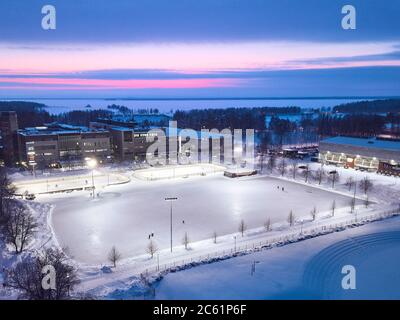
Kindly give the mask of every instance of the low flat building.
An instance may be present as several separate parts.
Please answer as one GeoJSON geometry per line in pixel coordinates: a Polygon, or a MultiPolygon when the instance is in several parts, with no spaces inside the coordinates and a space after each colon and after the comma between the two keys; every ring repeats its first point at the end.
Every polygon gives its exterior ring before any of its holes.
{"type": "Polygon", "coordinates": [[[359,138],[338,136],[322,140],[319,145],[319,157],[321,162],[351,168],[373,171],[379,170],[383,164],[388,164],[394,166],[398,166],[400,163],[400,140],[379,138],[359,138]]]}

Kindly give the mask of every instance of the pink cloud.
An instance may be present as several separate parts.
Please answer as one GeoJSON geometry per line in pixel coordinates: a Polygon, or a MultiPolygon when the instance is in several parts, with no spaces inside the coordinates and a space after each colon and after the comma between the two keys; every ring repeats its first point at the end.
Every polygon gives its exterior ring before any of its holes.
{"type": "MultiPolygon", "coordinates": [[[[43,88],[44,86],[49,89],[62,86],[65,89],[73,89],[86,88],[91,90],[96,89],[177,89],[200,88],[233,87],[240,86],[244,80],[240,79],[228,79],[224,78],[212,79],[205,78],[199,79],[144,79],[113,80],[97,79],[88,79],[52,78],[20,78],[4,77],[0,79],[0,83],[15,84],[21,84],[32,85],[28,88],[33,88],[39,85],[43,88]]],[[[11,85],[10,87],[15,87],[17,86],[11,85]]],[[[4,86],[0,88],[6,88],[4,86]]]]}

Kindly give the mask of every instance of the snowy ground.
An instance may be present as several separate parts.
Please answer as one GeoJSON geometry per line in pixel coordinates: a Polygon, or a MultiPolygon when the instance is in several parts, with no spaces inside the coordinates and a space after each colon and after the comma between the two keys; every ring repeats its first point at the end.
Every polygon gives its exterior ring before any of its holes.
{"type": "Polygon", "coordinates": [[[154,233],[154,240],[160,249],[168,248],[170,244],[170,225],[169,204],[163,198],[170,196],[178,197],[178,201],[173,203],[173,244],[179,246],[186,231],[193,242],[209,238],[215,230],[219,235],[236,233],[242,218],[249,229],[262,227],[267,217],[271,218],[272,223],[285,221],[291,209],[298,219],[310,218],[309,213],[315,205],[319,212],[328,212],[334,199],[338,209],[349,205],[350,198],[344,195],[312,187],[268,177],[249,177],[237,179],[227,178],[219,175],[211,177],[192,177],[185,179],[162,181],[145,181],[133,180],[130,184],[110,187],[103,191],[98,198],[94,200],[80,192],[64,195],[39,196],[38,201],[53,204],[52,225],[61,246],[68,247],[70,253],[76,261],[94,264],[107,263],[107,253],[114,244],[125,258],[145,254],[149,234],[154,233]]]}
{"type": "MultiPolygon", "coordinates": [[[[168,274],[159,282],[155,286],[156,299],[317,299],[400,299],[400,218],[393,218],[377,222],[335,233],[251,254],[168,274]],[[341,272],[342,266],[351,264],[356,268],[356,290],[342,290],[341,283],[343,276],[341,272]],[[251,274],[251,265],[256,261],[255,274],[251,274]]],[[[128,290],[123,292],[119,291],[110,294],[107,298],[135,298],[134,294],[128,290]]]]}
{"type": "MultiPolygon", "coordinates": [[[[74,258],[70,261],[78,267],[81,280],[78,290],[110,298],[124,298],[133,296],[132,291],[137,291],[139,275],[148,269],[156,277],[155,267],[168,268],[215,257],[232,255],[234,244],[233,234],[237,237],[238,252],[264,243],[296,241],[303,228],[310,234],[319,233],[326,225],[341,226],[361,216],[376,215],[385,210],[399,207],[400,179],[338,168],[325,167],[326,170],[338,169],[341,179],[333,191],[326,181],[320,186],[310,180],[307,184],[299,175],[294,183],[289,174],[284,178],[261,176],[230,179],[219,174],[209,177],[200,176],[163,181],[141,181],[134,178],[128,183],[113,186],[101,185],[97,190],[101,195],[96,199],[91,199],[88,191],[79,191],[67,194],[39,195],[36,202],[27,202],[39,218],[41,227],[31,248],[34,252],[42,246],[69,246],[68,253],[74,258]],[[349,175],[359,181],[367,175],[375,185],[368,198],[376,203],[365,209],[360,200],[355,215],[349,212],[349,198],[352,194],[343,183],[349,175]],[[111,274],[103,273],[100,269],[102,264],[109,264],[106,260],[107,253],[112,245],[116,245],[125,257],[111,274]],[[165,196],[176,196],[180,199],[174,203],[174,253],[169,253],[169,204],[164,201],[165,196]],[[159,259],[151,259],[145,250],[150,232],[156,233],[154,239],[161,250],[156,254],[159,259]],[[285,219],[291,209],[297,217],[296,225],[290,229],[285,219]],[[239,221],[243,218],[249,229],[242,238],[237,232],[239,221]],[[181,244],[184,232],[188,232],[191,242],[189,250],[185,250],[181,244]],[[263,225],[267,217],[273,220],[272,232],[265,232],[263,225]],[[311,221],[309,213],[315,204],[318,211],[317,221],[311,221]],[[337,206],[335,217],[330,217],[330,207],[334,198],[337,206]],[[219,235],[217,245],[210,239],[213,231],[217,231],[219,235]],[[121,288],[129,291],[114,291],[121,288]]],[[[11,266],[15,259],[1,246],[2,265],[11,266]]],[[[277,292],[284,293],[286,287],[277,285],[277,292]]],[[[328,262],[336,253],[328,250],[328,262]]],[[[286,297],[296,297],[295,289],[293,294],[288,293],[286,297]]],[[[275,250],[264,250],[268,261],[268,253],[275,250]]],[[[312,164],[312,170],[318,168],[319,164],[312,164]]],[[[293,270],[298,265],[294,257],[293,270]]],[[[235,272],[228,272],[235,278],[235,272]]],[[[282,278],[286,272],[281,270],[282,278]]],[[[124,172],[129,179],[130,173],[124,172]]],[[[296,246],[295,252],[302,247],[296,246]]],[[[312,292],[317,296],[322,293],[312,292]]],[[[324,239],[329,236],[315,238],[324,239]]]]}

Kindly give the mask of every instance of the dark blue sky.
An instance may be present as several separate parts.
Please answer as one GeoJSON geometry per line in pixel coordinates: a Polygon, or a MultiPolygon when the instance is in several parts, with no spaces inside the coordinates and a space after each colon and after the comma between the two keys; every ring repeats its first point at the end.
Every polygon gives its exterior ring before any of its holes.
{"type": "Polygon", "coordinates": [[[89,42],[174,41],[194,42],[201,41],[282,40],[333,41],[369,41],[398,40],[400,27],[400,5],[398,0],[354,0],[350,1],[336,0],[278,0],[166,0],[54,0],[50,1],[34,0],[25,1],[1,0],[0,38],[4,41],[56,41],[89,42]],[[40,29],[41,7],[46,4],[51,4],[56,7],[58,15],[58,30],[53,33],[45,33],[40,29]],[[349,32],[340,29],[341,7],[346,4],[351,4],[356,7],[358,21],[357,30],[349,32]]]}

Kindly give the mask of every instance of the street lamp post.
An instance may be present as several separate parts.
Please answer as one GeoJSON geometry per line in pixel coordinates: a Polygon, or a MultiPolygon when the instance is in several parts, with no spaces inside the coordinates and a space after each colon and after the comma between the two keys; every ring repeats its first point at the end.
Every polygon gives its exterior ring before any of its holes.
{"type": "Polygon", "coordinates": [[[172,238],[173,227],[172,226],[172,217],[173,213],[172,208],[172,202],[177,200],[179,198],[175,197],[168,197],[164,199],[166,200],[164,201],[170,202],[170,251],[172,252],[173,243],[172,238]]]}
{"type": "Polygon", "coordinates": [[[92,170],[92,197],[95,198],[95,192],[94,175],[94,169],[96,168],[97,164],[97,160],[95,159],[87,159],[87,164],[92,170]]]}

